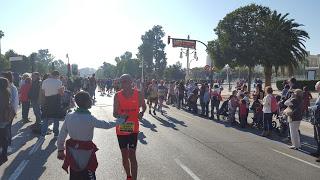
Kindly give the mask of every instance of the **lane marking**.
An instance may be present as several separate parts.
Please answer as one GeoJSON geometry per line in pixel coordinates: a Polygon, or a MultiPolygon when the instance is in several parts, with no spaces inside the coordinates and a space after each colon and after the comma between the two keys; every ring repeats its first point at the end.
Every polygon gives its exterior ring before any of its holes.
{"type": "Polygon", "coordinates": [[[278,153],[291,158],[296,160],[307,164],[316,168],[319,168],[320,170],[320,166],[314,164],[304,160],[298,158],[290,155],[286,153],[276,150],[271,148],[271,150],[272,150],[278,153]]]}
{"type": "Polygon", "coordinates": [[[32,150],[31,148],[31,152],[30,150],[28,154],[30,156],[31,155],[39,149],[39,148],[43,143],[45,139],[43,138],[39,138],[35,144],[34,143],[32,150]]]}
{"type": "Polygon", "coordinates": [[[19,165],[14,172],[9,178],[9,180],[16,180],[20,175],[26,166],[28,164],[29,160],[23,160],[19,165]]]}
{"type": "Polygon", "coordinates": [[[174,159],[177,164],[186,172],[195,180],[200,180],[200,178],[195,174],[186,166],[178,159],[174,159]]]}

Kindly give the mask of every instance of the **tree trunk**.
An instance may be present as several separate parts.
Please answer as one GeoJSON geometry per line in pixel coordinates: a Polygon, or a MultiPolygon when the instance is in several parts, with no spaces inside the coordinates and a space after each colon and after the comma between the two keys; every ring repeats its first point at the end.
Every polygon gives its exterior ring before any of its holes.
{"type": "Polygon", "coordinates": [[[249,71],[248,76],[248,92],[252,91],[251,90],[251,86],[252,76],[252,71],[253,67],[249,66],[249,68],[248,73],[249,71]]]}
{"type": "Polygon", "coordinates": [[[294,76],[294,71],[293,73],[294,69],[292,65],[288,65],[288,75],[290,78],[294,76]]]}
{"type": "Polygon", "coordinates": [[[271,86],[272,72],[272,65],[265,65],[264,67],[265,81],[265,87],[267,86],[271,86]]]}

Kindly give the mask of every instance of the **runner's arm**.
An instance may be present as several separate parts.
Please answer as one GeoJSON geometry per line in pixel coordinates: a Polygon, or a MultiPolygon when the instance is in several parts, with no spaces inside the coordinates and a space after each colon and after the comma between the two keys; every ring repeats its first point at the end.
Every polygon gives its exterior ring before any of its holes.
{"type": "Polygon", "coordinates": [[[127,115],[123,114],[118,114],[119,102],[117,96],[117,92],[114,97],[113,112],[113,116],[116,118],[122,118],[126,119],[127,117],[127,115]]]}

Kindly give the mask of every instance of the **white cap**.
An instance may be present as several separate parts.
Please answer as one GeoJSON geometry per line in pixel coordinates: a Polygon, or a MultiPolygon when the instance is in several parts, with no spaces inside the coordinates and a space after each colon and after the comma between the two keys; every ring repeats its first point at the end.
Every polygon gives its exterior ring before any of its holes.
{"type": "Polygon", "coordinates": [[[320,81],[318,81],[315,85],[315,90],[319,92],[320,92],[320,81]]]}

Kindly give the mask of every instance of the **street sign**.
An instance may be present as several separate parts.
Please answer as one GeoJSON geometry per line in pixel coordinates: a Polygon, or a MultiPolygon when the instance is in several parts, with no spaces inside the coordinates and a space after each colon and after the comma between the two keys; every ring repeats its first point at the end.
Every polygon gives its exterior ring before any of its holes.
{"type": "Polygon", "coordinates": [[[16,57],[10,57],[9,60],[10,62],[17,61],[22,61],[23,59],[23,57],[22,56],[18,56],[16,57]]]}
{"type": "Polygon", "coordinates": [[[194,40],[183,39],[179,39],[171,38],[172,40],[172,46],[175,47],[180,47],[187,48],[196,49],[196,41],[194,40]]]}

